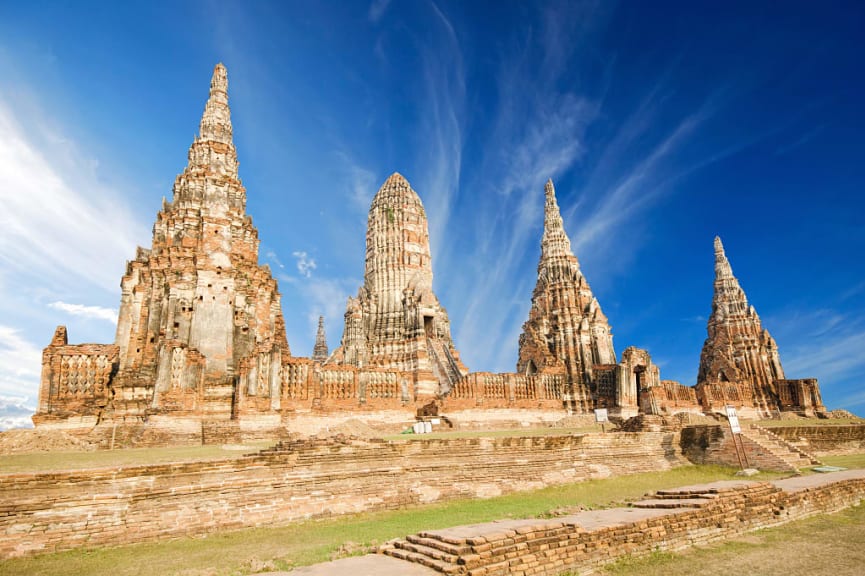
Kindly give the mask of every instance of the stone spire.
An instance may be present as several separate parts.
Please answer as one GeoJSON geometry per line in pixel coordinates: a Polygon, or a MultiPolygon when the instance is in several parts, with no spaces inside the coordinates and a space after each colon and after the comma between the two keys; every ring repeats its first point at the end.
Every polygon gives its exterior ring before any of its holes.
{"type": "Polygon", "coordinates": [[[455,381],[466,371],[452,342],[448,316],[432,290],[433,277],[427,218],[420,198],[401,174],[395,172],[384,183],[373,199],[368,218],[364,283],[356,298],[349,299],[345,316],[345,327],[340,348],[334,354],[334,360],[345,364],[381,366],[405,371],[413,375],[419,396],[430,396],[447,392],[455,381]]]}
{"type": "Polygon", "coordinates": [[[527,373],[565,371],[573,385],[573,393],[579,409],[590,410],[593,390],[592,374],[593,366],[616,364],[616,358],[609,324],[580,269],[577,258],[573,254],[556,199],[554,187],[551,180],[545,184],[545,215],[537,282],[532,297],[532,305],[519,342],[518,373],[527,373]]]}
{"type": "Polygon", "coordinates": [[[747,298],[732,270],[720,238],[716,237],[714,241],[715,261],[715,275],[712,311],[707,326],[708,337],[703,345],[697,383],[728,382],[752,386],[758,399],[765,405],[773,404],[770,398],[776,380],[785,379],[775,341],[763,327],[754,307],[749,305],[747,298]]]}
{"type": "Polygon", "coordinates": [[[322,363],[326,361],[329,353],[326,339],[324,323],[324,317],[320,315],[318,322],[318,326],[314,348],[313,349],[312,358],[314,362],[322,363]]]}
{"type": "Polygon", "coordinates": [[[557,260],[562,258],[566,259],[575,258],[572,252],[570,241],[565,231],[563,222],[557,202],[553,183],[550,178],[545,185],[545,211],[544,230],[541,245],[542,255],[539,263],[539,267],[550,265],[557,260]]]}
{"type": "Polygon", "coordinates": [[[120,349],[120,373],[143,380],[157,380],[157,387],[166,388],[170,372],[176,380],[183,374],[183,358],[202,357],[207,381],[231,383],[245,366],[258,378],[250,387],[249,394],[269,394],[275,381],[279,356],[289,356],[277,284],[267,266],[258,266],[259,235],[245,211],[246,192],[238,176],[238,161],[233,141],[227,90],[228,84],[226,68],[218,63],[213,72],[208,99],[200,123],[200,129],[189,150],[187,166],[174,182],[172,203],[164,201],[153,228],[152,249],[139,249],[136,259],[129,262],[121,283],[122,293],[116,341],[120,349]]]}

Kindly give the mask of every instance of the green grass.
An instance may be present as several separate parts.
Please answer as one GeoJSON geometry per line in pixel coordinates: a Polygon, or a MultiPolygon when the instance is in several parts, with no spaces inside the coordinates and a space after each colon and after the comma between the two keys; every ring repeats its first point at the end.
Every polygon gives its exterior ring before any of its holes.
{"type": "Polygon", "coordinates": [[[763,576],[808,576],[812,575],[857,576],[863,573],[865,562],[865,504],[835,514],[818,516],[777,527],[747,534],[734,540],[705,547],[692,548],[681,553],[657,552],[642,558],[624,558],[606,568],[605,573],[617,576],[666,576],[672,574],[686,574],[696,576],[719,576],[733,574],[759,574],[763,576]]]}
{"type": "MultiPolygon", "coordinates": [[[[118,576],[149,575],[218,576],[248,574],[262,568],[283,569],[329,560],[342,547],[361,553],[370,545],[425,530],[490,521],[505,518],[524,518],[545,516],[554,510],[565,507],[601,508],[640,498],[652,490],[733,478],[736,470],[717,466],[684,466],[669,471],[638,474],[558,486],[483,500],[461,500],[395,511],[362,514],[293,524],[285,527],[252,529],[224,532],[206,537],[87,550],[77,550],[21,559],[13,559],[0,563],[0,575],[110,574],[118,576]]],[[[757,479],[778,478],[779,474],[760,474],[757,479]]]]}
{"type": "Polygon", "coordinates": [[[819,459],[826,464],[832,466],[837,466],[847,468],[854,468],[858,469],[865,468],[865,454],[850,454],[846,455],[820,456],[819,459]]]}
{"type": "Polygon", "coordinates": [[[149,448],[135,448],[110,451],[106,450],[89,452],[83,451],[39,452],[0,456],[0,470],[4,473],[70,470],[105,467],[154,464],[174,462],[238,458],[247,453],[254,452],[273,444],[273,442],[253,442],[243,444],[248,448],[243,450],[230,450],[217,445],[149,448]]]}
{"type": "Polygon", "coordinates": [[[803,418],[801,419],[761,420],[753,422],[765,428],[776,427],[791,427],[814,426],[860,425],[865,425],[865,419],[858,418],[850,419],[840,419],[803,418]]]}

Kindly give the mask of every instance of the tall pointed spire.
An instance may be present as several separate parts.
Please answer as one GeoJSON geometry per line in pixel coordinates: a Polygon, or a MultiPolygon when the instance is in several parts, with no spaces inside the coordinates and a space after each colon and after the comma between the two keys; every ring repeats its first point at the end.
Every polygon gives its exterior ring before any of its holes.
{"type": "Polygon", "coordinates": [[[314,362],[322,363],[326,361],[328,357],[328,349],[325,332],[324,321],[324,316],[319,316],[318,325],[315,344],[313,349],[312,358],[314,362]]]}
{"type": "Polygon", "coordinates": [[[715,274],[712,312],[707,323],[708,336],[703,347],[697,381],[699,385],[708,383],[727,382],[750,386],[758,403],[764,408],[772,404],[771,398],[775,382],[784,378],[776,343],[767,330],[763,329],[759,316],[753,306],[749,305],[746,295],[733,273],[720,238],[714,238],[715,274]]]}
{"type": "Polygon", "coordinates": [[[609,324],[581,271],[564,228],[552,181],[545,184],[545,214],[537,281],[532,297],[532,306],[519,343],[518,373],[528,373],[565,370],[573,386],[572,392],[581,409],[588,409],[591,404],[591,394],[593,366],[600,364],[615,364],[616,360],[609,324]]]}
{"type": "Polygon", "coordinates": [[[545,208],[544,229],[541,246],[542,252],[539,268],[549,263],[550,259],[558,257],[572,258],[576,261],[572,251],[570,241],[565,231],[563,222],[557,202],[553,183],[550,178],[545,185],[545,208]]]}
{"type": "Polygon", "coordinates": [[[715,264],[715,269],[716,281],[722,279],[734,278],[731,267],[725,253],[722,242],[719,236],[716,236],[714,240],[715,264]]]}
{"type": "Polygon", "coordinates": [[[224,65],[220,63],[215,66],[210,85],[209,96],[199,126],[199,134],[194,140],[188,155],[189,163],[187,171],[193,171],[199,174],[204,171],[207,175],[239,181],[237,153],[233,141],[233,132],[228,101],[228,84],[227,71],[224,65]]]}
{"type": "Polygon", "coordinates": [[[227,68],[220,62],[215,66],[211,81],[209,97],[201,120],[199,132],[201,139],[215,141],[230,145],[232,144],[232,127],[228,102],[228,85],[227,68]]]}

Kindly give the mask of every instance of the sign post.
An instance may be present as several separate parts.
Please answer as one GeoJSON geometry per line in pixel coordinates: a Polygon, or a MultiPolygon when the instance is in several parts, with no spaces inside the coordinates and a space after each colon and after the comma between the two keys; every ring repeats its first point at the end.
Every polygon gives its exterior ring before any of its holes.
{"type": "Polygon", "coordinates": [[[728,405],[725,406],[725,410],[733,437],[733,441],[740,467],[744,470],[746,466],[750,468],[750,464],[748,462],[744,444],[740,436],[741,434],[741,429],[735,407],[728,405]],[[740,453],[740,445],[741,447],[741,456],[740,453]],[[744,459],[744,466],[743,463],[743,457],[744,459]]]}
{"type": "Polygon", "coordinates": [[[605,423],[609,421],[608,416],[607,409],[594,409],[596,423],[600,423],[602,427],[602,433],[605,433],[605,423]]]}

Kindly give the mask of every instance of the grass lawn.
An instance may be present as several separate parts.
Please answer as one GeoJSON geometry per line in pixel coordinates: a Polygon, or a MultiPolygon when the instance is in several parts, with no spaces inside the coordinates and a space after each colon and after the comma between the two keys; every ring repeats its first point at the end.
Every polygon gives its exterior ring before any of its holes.
{"type": "Polygon", "coordinates": [[[730,541],[705,547],[693,548],[677,554],[659,553],[640,559],[626,559],[607,567],[606,573],[618,576],[666,576],[674,574],[686,574],[690,576],[726,576],[732,574],[758,574],[762,576],[806,576],[815,575],[838,576],[859,576],[865,572],[865,504],[834,514],[817,516],[775,528],[754,532],[730,541]]]}
{"type": "MultiPolygon", "coordinates": [[[[865,425],[865,419],[858,418],[850,419],[822,419],[814,418],[804,419],[759,420],[753,422],[760,426],[768,428],[773,427],[820,426],[855,425],[865,425]]],[[[752,421],[742,421],[749,424],[752,421]]]]}
{"type": "MultiPolygon", "coordinates": [[[[639,474],[558,486],[483,500],[461,500],[396,511],[362,514],[293,524],[285,527],[250,529],[219,533],[205,537],[91,550],[77,550],[0,562],[0,575],[111,574],[115,576],[150,575],[215,576],[248,574],[265,569],[283,569],[325,561],[340,553],[362,553],[369,545],[420,531],[511,517],[522,518],[545,516],[557,508],[581,506],[587,508],[607,507],[638,498],[656,489],[734,478],[735,469],[715,466],[684,466],[669,471],[639,474]]],[[[779,474],[760,474],[756,479],[777,478],[779,474]]]]}
{"type": "Polygon", "coordinates": [[[0,456],[0,472],[7,473],[68,470],[117,466],[126,466],[201,460],[214,460],[240,457],[244,454],[258,451],[273,444],[273,442],[253,442],[244,444],[245,449],[227,449],[217,445],[178,446],[170,447],[121,449],[115,450],[52,452],[38,452],[0,456]]]}

